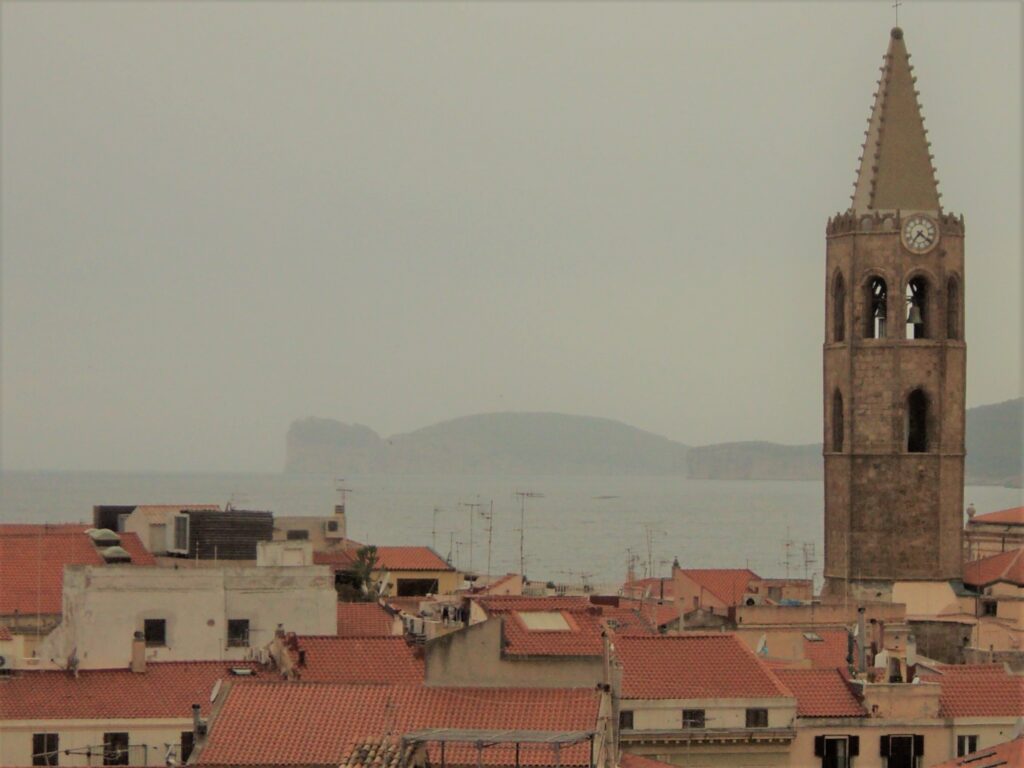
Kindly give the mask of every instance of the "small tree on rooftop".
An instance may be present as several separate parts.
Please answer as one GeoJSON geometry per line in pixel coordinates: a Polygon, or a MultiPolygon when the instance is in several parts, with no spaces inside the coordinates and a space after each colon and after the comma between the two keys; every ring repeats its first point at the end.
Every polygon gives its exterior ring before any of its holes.
{"type": "Polygon", "coordinates": [[[366,600],[375,601],[378,596],[376,585],[373,578],[373,572],[376,568],[377,562],[377,548],[371,545],[358,548],[351,570],[357,585],[361,590],[366,600]]]}

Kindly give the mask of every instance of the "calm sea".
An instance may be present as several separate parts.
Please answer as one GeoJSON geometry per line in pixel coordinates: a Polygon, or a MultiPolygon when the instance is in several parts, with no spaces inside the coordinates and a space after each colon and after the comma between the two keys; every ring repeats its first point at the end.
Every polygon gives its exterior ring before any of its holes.
{"type": "MultiPolygon", "coordinates": [[[[823,485],[819,482],[708,481],[669,477],[605,476],[601,477],[397,476],[368,475],[346,477],[349,536],[357,540],[380,544],[432,544],[443,557],[450,553],[456,566],[486,572],[488,564],[488,526],[491,530],[490,572],[518,571],[520,505],[513,493],[518,490],[544,494],[527,500],[525,535],[526,569],[530,578],[575,584],[614,585],[624,580],[629,552],[637,556],[637,572],[642,576],[649,562],[655,574],[667,574],[673,557],[689,567],[749,567],[764,576],[783,575],[790,575],[821,574],[823,485]],[[482,513],[492,510],[493,514],[490,524],[482,513]]],[[[93,504],[231,503],[238,508],[270,510],[279,515],[329,514],[338,497],[334,477],[322,475],[248,474],[178,474],[6,472],[0,475],[0,522],[89,521],[93,504]]],[[[1021,490],[996,487],[968,487],[964,497],[981,513],[1023,504],[1021,490]]]]}

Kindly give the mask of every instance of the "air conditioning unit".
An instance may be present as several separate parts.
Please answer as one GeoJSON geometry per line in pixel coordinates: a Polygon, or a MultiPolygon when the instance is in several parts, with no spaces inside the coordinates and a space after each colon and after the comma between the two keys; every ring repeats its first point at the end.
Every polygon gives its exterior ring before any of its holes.
{"type": "Polygon", "coordinates": [[[339,521],[335,519],[329,519],[324,522],[324,532],[325,538],[332,539],[340,539],[344,538],[344,533],[341,525],[339,521]]]}

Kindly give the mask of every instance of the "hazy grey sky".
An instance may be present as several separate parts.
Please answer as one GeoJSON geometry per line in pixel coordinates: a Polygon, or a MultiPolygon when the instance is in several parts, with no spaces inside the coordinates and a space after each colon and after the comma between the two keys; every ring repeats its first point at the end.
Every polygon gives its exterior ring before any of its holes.
{"type": "MultiPolygon", "coordinates": [[[[315,415],[365,423],[385,435],[460,415],[495,410],[542,410],[608,416],[691,444],[744,439],[820,441],[825,221],[848,204],[858,154],[894,12],[889,1],[848,3],[426,3],[3,3],[2,10],[2,460],[3,468],[275,470],[283,465],[285,431],[293,418],[315,415]]],[[[1017,3],[906,3],[900,8],[947,210],[965,213],[967,224],[968,403],[1001,401],[1021,394],[1021,6],[1017,3]]]]}

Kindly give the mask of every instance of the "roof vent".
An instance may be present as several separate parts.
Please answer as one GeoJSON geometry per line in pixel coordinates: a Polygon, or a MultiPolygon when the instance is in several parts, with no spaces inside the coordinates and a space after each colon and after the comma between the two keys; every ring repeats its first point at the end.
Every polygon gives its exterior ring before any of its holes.
{"type": "Polygon", "coordinates": [[[124,562],[131,562],[131,556],[129,552],[123,548],[115,545],[102,549],[100,554],[107,563],[124,562]]]}
{"type": "Polygon", "coordinates": [[[90,538],[96,546],[110,546],[120,544],[120,536],[115,532],[109,529],[103,529],[91,529],[87,532],[90,538]]]}
{"type": "Polygon", "coordinates": [[[252,668],[244,667],[231,667],[230,670],[230,674],[236,676],[252,676],[256,673],[252,668]]]}

